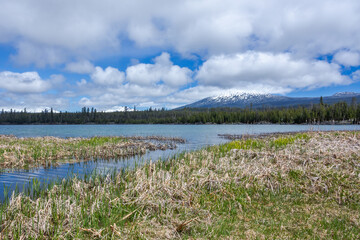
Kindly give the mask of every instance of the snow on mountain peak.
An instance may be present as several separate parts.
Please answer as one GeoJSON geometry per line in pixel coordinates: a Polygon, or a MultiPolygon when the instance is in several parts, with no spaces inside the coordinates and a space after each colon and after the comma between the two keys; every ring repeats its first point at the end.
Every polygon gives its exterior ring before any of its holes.
{"type": "Polygon", "coordinates": [[[229,92],[216,96],[212,97],[209,99],[216,102],[229,101],[233,101],[246,100],[260,98],[258,99],[270,98],[274,96],[270,94],[257,93],[255,91],[254,93],[240,92],[229,92]]]}
{"type": "Polygon", "coordinates": [[[355,96],[359,95],[359,93],[351,92],[338,92],[332,95],[333,96],[337,97],[350,96],[355,96]]]}
{"type": "MultiPolygon", "coordinates": [[[[297,107],[301,105],[304,106],[310,106],[315,103],[319,102],[319,97],[291,97],[268,94],[258,93],[234,92],[229,92],[217,96],[205,98],[191,104],[184,106],[191,108],[207,108],[228,107],[245,108],[249,107],[253,108],[274,107],[297,107]]],[[[350,102],[352,97],[360,98],[360,93],[343,92],[341,93],[337,93],[332,96],[324,97],[324,102],[330,104],[340,100],[350,102]]]]}

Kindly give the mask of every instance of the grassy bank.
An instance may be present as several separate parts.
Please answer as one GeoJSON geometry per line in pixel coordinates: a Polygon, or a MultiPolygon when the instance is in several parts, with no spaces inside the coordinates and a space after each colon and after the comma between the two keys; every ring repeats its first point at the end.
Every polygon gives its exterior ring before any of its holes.
{"type": "Polygon", "coordinates": [[[169,138],[153,136],[145,137],[103,137],[81,138],[68,138],[46,137],[24,138],[20,138],[13,136],[6,136],[2,135],[0,138],[0,169],[3,168],[21,169],[42,166],[47,167],[61,163],[68,162],[84,161],[98,158],[107,159],[144,154],[148,150],[152,150],[174,148],[176,142],[183,142],[183,140],[178,138],[169,138]]]}
{"type": "Polygon", "coordinates": [[[320,238],[357,239],[360,235],[360,132],[341,132],[321,133],[311,132],[291,135],[242,140],[185,154],[174,159],[163,162],[149,163],[140,168],[106,176],[94,176],[83,181],[73,179],[54,186],[51,190],[40,192],[35,200],[23,195],[16,196],[6,205],[2,205],[0,230],[2,239],[32,239],[90,239],[156,239],[189,238],[216,239],[220,238],[239,239],[256,239],[291,238],[306,239],[320,238]]]}

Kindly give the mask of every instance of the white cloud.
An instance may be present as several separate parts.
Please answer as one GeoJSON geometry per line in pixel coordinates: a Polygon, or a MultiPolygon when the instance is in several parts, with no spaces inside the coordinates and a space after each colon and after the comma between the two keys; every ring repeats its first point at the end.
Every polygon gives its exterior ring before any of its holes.
{"type": "Polygon", "coordinates": [[[177,89],[170,88],[163,85],[157,86],[142,86],[131,84],[126,84],[116,88],[103,88],[93,87],[90,89],[84,89],[84,91],[89,97],[83,97],[79,102],[80,106],[92,107],[94,106],[100,109],[107,109],[117,105],[130,106],[136,105],[141,103],[154,101],[161,102],[163,98],[169,95],[178,90],[177,89]]]}
{"type": "Polygon", "coordinates": [[[105,109],[104,112],[120,112],[129,111],[133,111],[135,110],[131,108],[126,106],[114,106],[108,109],[105,109]]]}
{"type": "Polygon", "coordinates": [[[360,55],[358,52],[346,51],[339,51],[341,52],[337,52],[334,56],[334,61],[344,66],[359,66],[360,64],[360,55]]]}
{"type": "Polygon", "coordinates": [[[220,94],[225,91],[224,90],[224,89],[218,87],[212,86],[206,86],[200,85],[202,86],[198,86],[186,89],[166,97],[163,100],[163,102],[169,103],[175,106],[175,107],[184,105],[210,96],[215,96],[220,94]]]}
{"type": "Polygon", "coordinates": [[[66,81],[66,79],[63,75],[59,74],[52,74],[50,77],[50,79],[46,81],[50,82],[50,83],[52,87],[56,87],[60,85],[64,82],[66,81]]]}
{"type": "Polygon", "coordinates": [[[139,22],[133,22],[128,26],[128,30],[129,38],[135,40],[138,45],[142,47],[143,46],[160,46],[164,44],[164,39],[162,38],[162,34],[158,28],[150,21],[146,20],[147,21],[139,22]]]}
{"type": "Polygon", "coordinates": [[[79,105],[82,106],[93,106],[96,104],[93,104],[93,103],[90,99],[86,97],[82,97],[79,101],[79,105]]]}
{"type": "Polygon", "coordinates": [[[259,91],[277,93],[285,93],[295,89],[311,89],[340,84],[347,84],[351,83],[349,78],[340,74],[338,65],[316,60],[310,60],[294,59],[291,55],[286,53],[276,54],[269,53],[248,51],[249,52],[235,54],[214,56],[207,60],[200,68],[196,76],[196,78],[201,85],[216,86],[225,89],[229,88],[248,89],[262,89],[259,91]]]}
{"type": "MultiPolygon", "coordinates": [[[[44,92],[50,89],[52,85],[51,81],[46,81],[41,79],[41,78],[37,72],[30,72],[18,73],[7,71],[3,71],[5,72],[0,72],[0,88],[6,89],[7,91],[15,93],[39,93],[44,92]]],[[[57,75],[53,75],[53,81],[57,83],[61,82],[64,79],[57,75]]]]}
{"type": "Polygon", "coordinates": [[[173,92],[178,90],[177,88],[173,88],[165,85],[156,85],[150,86],[142,85],[130,84],[126,84],[119,88],[117,88],[109,89],[109,92],[116,95],[120,95],[125,97],[125,96],[130,99],[136,97],[144,97],[149,98],[160,97],[168,95],[172,93],[173,92]]]}
{"type": "Polygon", "coordinates": [[[77,86],[82,87],[86,85],[87,83],[88,82],[84,79],[80,79],[82,80],[76,82],[77,86]]]}
{"type": "Polygon", "coordinates": [[[73,62],[66,64],[65,69],[67,71],[75,73],[84,74],[90,74],[94,72],[95,68],[93,64],[86,60],[81,60],[83,61],[73,62]]]}
{"type": "Polygon", "coordinates": [[[69,90],[65,90],[61,95],[64,97],[70,98],[78,96],[77,95],[77,93],[73,91],[69,90]]]}
{"type": "Polygon", "coordinates": [[[5,109],[12,109],[18,111],[24,110],[25,107],[28,112],[40,112],[46,108],[48,109],[52,106],[54,110],[63,110],[69,107],[69,100],[60,95],[39,93],[33,93],[29,94],[2,92],[4,93],[0,93],[0,106],[5,109]]]}
{"type": "Polygon", "coordinates": [[[18,50],[17,54],[13,57],[16,62],[20,64],[27,64],[34,63],[39,66],[57,64],[65,62],[68,57],[80,55],[85,58],[90,54],[97,52],[100,55],[105,52],[110,52],[117,49],[120,41],[117,38],[120,29],[113,26],[122,27],[116,23],[123,21],[115,17],[112,4],[113,3],[101,4],[95,2],[83,1],[71,2],[73,1],[51,2],[42,0],[35,3],[31,3],[25,0],[21,0],[17,2],[2,2],[0,10],[0,41],[12,43],[18,50]]]}
{"type": "MultiPolygon", "coordinates": [[[[23,113],[26,109],[26,112],[36,113],[40,113],[46,110],[49,112],[51,111],[51,108],[50,108],[46,106],[32,107],[28,108],[26,107],[17,106],[13,107],[9,107],[1,109],[7,112],[14,111],[19,112],[23,111],[23,113]]],[[[58,113],[60,111],[52,109],[54,113],[58,113]]]]}
{"type": "MultiPolygon", "coordinates": [[[[201,65],[195,74],[196,85],[190,88],[188,84],[191,80],[192,71],[173,64],[168,53],[164,53],[154,59],[154,63],[150,64],[139,63],[126,69],[126,79],[116,85],[112,85],[113,81],[107,81],[107,75],[100,81],[87,82],[83,80],[77,84],[87,96],[78,101],[80,106],[95,107],[105,109],[120,105],[125,106],[130,106],[142,103],[151,103],[153,107],[177,107],[207,97],[230,92],[250,92],[283,94],[300,89],[312,89],[320,87],[335,85],[346,85],[355,80],[355,76],[351,78],[340,74],[340,65],[323,61],[297,58],[288,53],[277,53],[248,51],[244,53],[232,54],[224,54],[211,57],[201,65]]],[[[100,67],[100,72],[105,72],[100,67]]]]}
{"type": "Polygon", "coordinates": [[[168,86],[173,87],[177,87],[185,85],[193,80],[191,79],[192,71],[185,67],[180,67],[172,63],[170,59],[170,55],[164,51],[162,54],[154,59],[154,64],[145,64],[141,63],[136,65],[131,66],[126,69],[126,76],[128,81],[133,84],[142,85],[150,85],[157,84],[161,82],[168,86]]]}
{"type": "Polygon", "coordinates": [[[360,81],[360,70],[358,70],[354,72],[351,74],[352,79],[355,81],[360,81]]]}
{"type": "Polygon", "coordinates": [[[302,56],[315,57],[345,49],[352,51],[360,51],[360,34],[358,30],[360,2],[356,0],[320,0],[316,1],[308,0],[297,1],[279,0],[240,1],[236,0],[204,0],[196,1],[190,0],[178,1],[148,0],[120,1],[71,1],[67,0],[56,2],[42,0],[34,2],[20,0],[2,2],[0,12],[0,42],[7,43],[18,49],[13,59],[20,64],[28,64],[35,63],[39,66],[59,64],[75,57],[87,59],[91,56],[95,58],[121,53],[127,50],[128,45],[122,48],[121,43],[134,42],[139,54],[143,47],[157,47],[161,49],[173,49],[185,55],[195,53],[205,57],[213,55],[226,54],[248,50],[280,52],[289,51],[302,56]]]}
{"type": "Polygon", "coordinates": [[[94,83],[101,85],[110,86],[114,85],[118,85],[122,84],[125,79],[125,74],[117,69],[112,67],[107,67],[105,70],[100,67],[96,67],[94,72],[91,75],[91,79],[92,79],[94,83]]]}
{"type": "Polygon", "coordinates": [[[73,97],[75,96],[68,91],[64,90],[64,84],[65,79],[63,75],[55,74],[51,75],[47,80],[42,79],[37,72],[29,72],[19,73],[7,71],[0,72],[0,106],[5,109],[12,109],[18,111],[20,111],[26,108],[28,112],[38,112],[51,107],[55,109],[65,109],[69,107],[69,101],[68,97],[73,97]]]}
{"type": "Polygon", "coordinates": [[[66,52],[61,49],[51,46],[44,45],[31,43],[27,42],[20,42],[16,44],[17,54],[10,56],[11,60],[17,65],[29,65],[34,64],[38,67],[42,68],[48,66],[46,65],[54,66],[58,64],[62,63],[66,60],[68,56],[66,52]]]}
{"type": "MultiPolygon", "coordinates": [[[[237,90],[248,91],[259,90],[272,93],[286,93],[298,89],[309,89],[340,84],[350,84],[350,79],[341,75],[340,66],[359,66],[360,34],[358,30],[360,2],[356,0],[304,0],[300,1],[274,0],[243,1],[235,0],[186,0],[182,1],[144,0],[122,1],[105,0],[100,2],[80,0],[75,2],[67,0],[57,2],[42,0],[34,2],[20,0],[2,2],[0,10],[0,43],[15,48],[15,53],[10,57],[15,64],[40,67],[53,66],[55,70],[65,65],[65,71],[91,75],[89,79],[81,79],[74,84],[69,82],[64,87],[71,86],[80,91],[78,97],[88,96],[83,103],[112,107],[112,106],[143,102],[163,104],[190,101],[224,91],[237,90]],[[152,63],[139,63],[135,59],[125,71],[112,67],[95,67],[91,62],[82,59],[100,60],[132,58],[150,57],[154,52],[171,51],[187,58],[193,57],[197,62],[201,59],[204,63],[196,74],[197,83],[192,81],[194,72],[187,68],[174,64],[166,52],[154,59],[152,63]],[[333,63],[316,60],[321,56],[334,54],[333,63]],[[181,90],[190,86],[191,81],[195,87],[181,90]],[[79,62],[70,62],[78,58],[79,62]]],[[[34,75],[32,80],[25,82],[20,80],[24,76],[16,76],[12,87],[8,80],[0,82],[0,87],[9,92],[45,92],[61,82],[61,77],[44,80],[34,75]]],[[[350,78],[356,81],[358,73],[354,73],[350,78]]],[[[72,96],[65,92],[64,96],[72,96]]]]}
{"type": "MultiPolygon", "coordinates": [[[[91,74],[92,81],[88,82],[84,79],[76,83],[80,90],[88,96],[79,100],[79,106],[94,106],[100,109],[108,109],[118,105],[127,106],[131,106],[136,104],[156,102],[159,104],[165,104],[164,99],[168,96],[178,91],[192,81],[192,72],[190,69],[176,65],[170,60],[170,54],[164,52],[159,56],[154,58],[152,64],[137,63],[133,66],[129,66],[126,70],[126,78],[124,73],[113,67],[108,67],[104,70],[100,67],[95,67],[95,72],[91,74]]],[[[156,107],[162,107],[165,105],[156,105],[156,107]]]]}

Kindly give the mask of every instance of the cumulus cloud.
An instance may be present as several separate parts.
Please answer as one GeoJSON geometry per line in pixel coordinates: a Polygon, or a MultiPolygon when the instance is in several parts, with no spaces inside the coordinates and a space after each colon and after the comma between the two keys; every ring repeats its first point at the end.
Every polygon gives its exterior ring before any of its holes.
{"type": "Polygon", "coordinates": [[[126,106],[114,106],[112,107],[103,111],[108,112],[120,112],[129,111],[133,111],[135,110],[131,108],[126,106]]]}
{"type": "Polygon", "coordinates": [[[24,42],[24,41],[16,44],[15,48],[17,49],[17,54],[10,55],[10,59],[17,65],[29,65],[33,64],[37,67],[43,68],[47,66],[54,66],[62,63],[67,60],[68,54],[62,49],[51,46],[43,45],[34,43],[24,42]]]}
{"type": "Polygon", "coordinates": [[[95,68],[93,64],[87,60],[83,60],[81,61],[73,62],[66,64],[65,69],[67,71],[75,73],[84,74],[90,74],[94,72],[95,68]]]}
{"type": "Polygon", "coordinates": [[[339,52],[338,52],[334,55],[333,60],[334,61],[344,66],[359,66],[360,64],[360,55],[358,52],[346,51],[341,51],[339,52]]]}
{"type": "Polygon", "coordinates": [[[63,83],[67,80],[66,79],[63,75],[59,74],[52,74],[49,79],[50,80],[46,80],[52,85],[53,88],[58,87],[63,83]]]}
{"type": "Polygon", "coordinates": [[[26,94],[16,93],[2,92],[0,95],[0,104],[4,110],[8,110],[12,109],[17,111],[21,111],[25,109],[29,112],[40,112],[51,107],[55,110],[63,110],[69,107],[69,100],[62,96],[53,94],[43,93],[36,93],[26,94]]]}
{"type": "Polygon", "coordinates": [[[352,79],[355,81],[360,81],[360,70],[358,70],[354,72],[351,74],[352,79]]]}
{"type": "Polygon", "coordinates": [[[82,80],[76,82],[77,86],[81,87],[86,85],[87,83],[88,82],[84,79],[80,79],[82,80]]]}
{"type": "Polygon", "coordinates": [[[45,80],[41,78],[37,72],[29,72],[19,73],[7,71],[4,71],[0,73],[0,105],[5,110],[12,109],[18,111],[24,110],[25,107],[28,112],[38,112],[50,107],[58,109],[64,109],[69,106],[67,97],[69,97],[68,91],[62,92],[62,86],[65,80],[64,76],[55,73],[45,80]]]}
{"type": "Polygon", "coordinates": [[[135,21],[130,23],[127,30],[128,30],[129,38],[134,40],[140,47],[152,45],[150,46],[160,46],[164,44],[164,40],[163,35],[159,29],[150,21],[146,20],[146,21],[139,22],[135,21]]]}
{"type": "MultiPolygon", "coordinates": [[[[32,72],[18,73],[7,71],[3,71],[5,72],[0,72],[0,88],[6,89],[7,91],[15,93],[39,93],[44,92],[50,89],[51,85],[51,81],[46,81],[41,79],[41,78],[37,72],[32,72]]],[[[55,82],[63,81],[60,76],[54,76],[55,82]]]]}
{"type": "Polygon", "coordinates": [[[86,1],[79,1],[75,2],[67,1],[58,2],[40,1],[33,3],[21,0],[18,2],[3,2],[0,11],[0,42],[10,43],[17,49],[17,53],[13,57],[14,61],[20,64],[29,64],[34,63],[39,66],[58,64],[65,62],[69,57],[80,56],[87,57],[89,54],[98,53],[98,55],[116,50],[120,42],[117,37],[121,28],[121,20],[114,16],[115,12],[110,13],[113,8],[112,3],[102,4],[86,1]],[[115,24],[120,28],[114,28],[115,24]]]}
{"type": "MultiPolygon", "coordinates": [[[[0,10],[0,43],[15,50],[11,57],[12,62],[21,65],[44,67],[51,66],[55,69],[64,66],[64,71],[90,75],[74,83],[66,82],[79,91],[76,99],[84,97],[78,104],[90,106],[112,106],[144,102],[148,104],[185,103],[225,91],[251,91],[258,90],[271,93],[286,93],[298,89],[309,89],[340,84],[349,84],[351,79],[340,74],[342,67],[360,66],[360,34],[358,30],[360,2],[355,0],[306,0],[300,1],[276,0],[241,1],[235,0],[199,0],[169,1],[157,0],[111,1],[71,1],[67,0],[55,2],[42,0],[34,2],[19,0],[2,2],[0,10]],[[96,67],[85,58],[93,61],[127,57],[150,58],[154,52],[170,51],[186,58],[194,57],[195,61],[204,62],[198,69],[193,71],[188,68],[172,63],[169,54],[165,52],[148,63],[139,63],[136,59],[125,71],[112,67],[96,67]],[[334,54],[333,63],[317,60],[324,56],[330,56],[334,54]],[[80,61],[72,62],[75,58],[80,61]]],[[[9,92],[26,93],[44,93],[64,80],[56,76],[47,80],[41,79],[34,71],[31,77],[19,74],[0,78],[0,88],[9,92]]],[[[349,76],[354,81],[359,78],[357,72],[349,76]]],[[[68,93],[63,96],[75,96],[68,93]]]]}
{"type": "Polygon", "coordinates": [[[120,53],[125,49],[120,46],[130,40],[140,49],[146,47],[158,47],[164,49],[173,49],[184,54],[196,53],[206,57],[215,55],[246,51],[250,48],[256,51],[272,51],[277,52],[290,51],[300,55],[315,57],[324,54],[333,53],[342,49],[360,51],[360,34],[358,30],[360,2],[356,0],[339,1],[335,0],[302,1],[272,0],[245,1],[231,0],[169,1],[155,0],[150,2],[146,0],[122,1],[60,1],[55,3],[51,1],[41,1],[31,2],[24,0],[3,2],[0,11],[0,42],[9,43],[17,49],[14,59],[21,64],[35,63],[39,65],[62,63],[73,57],[104,56],[110,53],[120,53]]]}
{"type": "Polygon", "coordinates": [[[185,67],[180,67],[172,63],[170,59],[170,55],[165,52],[159,56],[154,59],[154,64],[145,64],[141,63],[127,68],[126,73],[127,79],[130,83],[140,85],[152,85],[157,83],[162,82],[166,85],[173,87],[177,87],[185,85],[191,82],[192,71],[185,67]]]}
{"type": "Polygon", "coordinates": [[[129,66],[126,70],[126,75],[121,71],[112,67],[107,67],[105,70],[100,67],[96,67],[94,72],[90,76],[92,81],[87,82],[84,78],[76,84],[86,96],[80,99],[79,106],[94,106],[103,109],[108,109],[116,105],[129,106],[147,103],[158,103],[152,107],[164,106],[166,97],[175,93],[185,86],[192,82],[192,76],[193,72],[188,68],[175,65],[170,59],[170,53],[163,52],[162,54],[154,58],[152,63],[147,64],[135,62],[135,65],[129,66]]]}
{"type": "Polygon", "coordinates": [[[259,52],[247,51],[249,52],[235,54],[214,56],[207,60],[200,68],[196,76],[200,84],[215,86],[223,88],[254,89],[261,89],[265,92],[285,93],[295,89],[310,89],[339,84],[348,84],[351,82],[349,78],[340,74],[338,65],[316,60],[305,60],[293,58],[290,54],[286,53],[272,54],[274,53],[259,52]]]}
{"type": "Polygon", "coordinates": [[[113,85],[118,85],[122,84],[125,79],[125,74],[117,69],[112,67],[107,67],[105,70],[98,66],[94,69],[96,70],[91,74],[91,78],[95,84],[110,86],[113,85]]]}
{"type": "MultiPolygon", "coordinates": [[[[178,107],[210,96],[215,96],[220,94],[224,92],[224,90],[224,89],[214,86],[208,86],[200,85],[198,86],[192,87],[175,93],[171,95],[167,96],[163,99],[163,102],[169,103],[175,107],[178,107]]],[[[225,90],[225,91],[229,91],[230,89],[225,90]]]]}
{"type": "Polygon", "coordinates": [[[90,99],[86,97],[82,97],[79,101],[79,104],[83,106],[93,106],[95,105],[90,99]]]}
{"type": "MultiPolygon", "coordinates": [[[[311,89],[334,85],[344,85],[355,81],[355,75],[351,78],[340,73],[340,65],[333,63],[329,63],[325,61],[297,58],[288,53],[277,53],[248,51],[244,53],[230,54],[223,54],[211,57],[203,63],[195,73],[194,80],[196,80],[195,86],[189,87],[188,83],[192,81],[193,72],[189,69],[172,64],[169,53],[163,53],[154,59],[152,64],[138,63],[126,69],[126,77],[115,86],[110,74],[100,74],[102,80],[96,80],[92,74],[92,83],[84,80],[76,84],[83,89],[87,96],[78,101],[81,106],[98,106],[104,109],[118,105],[131,105],[143,103],[156,103],[156,106],[176,107],[207,97],[230,92],[248,92],[284,94],[298,89],[311,89]]],[[[100,73],[106,72],[102,68],[96,67],[100,73]]],[[[109,72],[115,71],[114,68],[108,67],[109,72]]]]}
{"type": "Polygon", "coordinates": [[[81,106],[92,107],[94,106],[100,109],[107,109],[110,107],[118,105],[129,106],[137,105],[142,103],[149,102],[157,102],[157,104],[162,103],[164,98],[170,95],[179,89],[170,88],[163,85],[159,86],[142,86],[136,85],[126,84],[122,86],[117,88],[101,88],[95,89],[93,88],[85,91],[88,97],[84,97],[80,99],[79,104],[81,106]]]}

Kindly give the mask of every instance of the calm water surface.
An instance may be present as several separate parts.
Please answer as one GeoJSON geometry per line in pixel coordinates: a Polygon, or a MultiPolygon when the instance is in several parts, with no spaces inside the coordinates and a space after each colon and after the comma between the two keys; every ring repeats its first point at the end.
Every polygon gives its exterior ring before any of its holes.
{"type": "Polygon", "coordinates": [[[93,161],[69,164],[63,164],[57,167],[53,167],[46,169],[40,168],[28,170],[4,172],[0,173],[0,199],[4,199],[4,190],[12,192],[17,184],[20,189],[33,179],[37,179],[42,183],[70,177],[76,174],[79,178],[94,171],[106,172],[127,167],[132,167],[146,160],[157,160],[160,158],[164,159],[180,152],[198,149],[205,146],[223,143],[228,141],[219,137],[218,134],[255,134],[279,132],[306,131],[312,130],[316,131],[339,130],[360,130],[360,125],[0,125],[0,135],[14,135],[20,137],[53,136],[65,138],[70,137],[114,136],[149,136],[153,135],[175,137],[180,137],[186,139],[186,144],[179,144],[177,150],[156,151],[150,152],[140,157],[135,157],[127,159],[106,161],[102,160],[93,161]]]}

